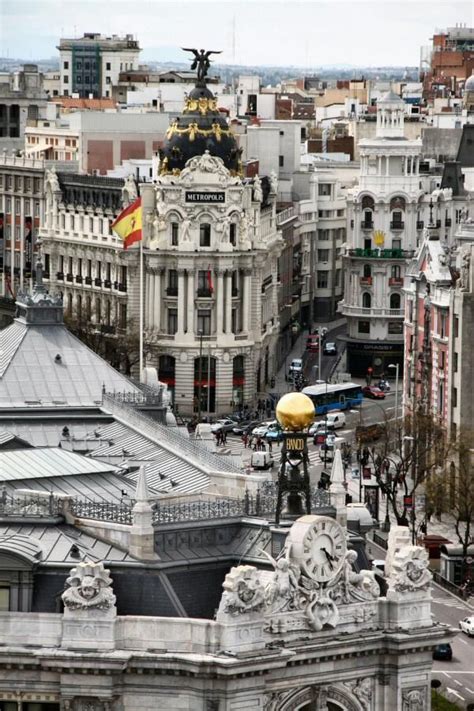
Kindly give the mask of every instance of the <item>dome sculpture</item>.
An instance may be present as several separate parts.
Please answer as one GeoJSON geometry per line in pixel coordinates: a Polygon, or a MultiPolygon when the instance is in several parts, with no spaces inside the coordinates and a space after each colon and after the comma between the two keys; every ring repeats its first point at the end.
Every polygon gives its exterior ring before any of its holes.
{"type": "Polygon", "coordinates": [[[160,174],[171,174],[178,175],[190,159],[204,154],[206,150],[213,156],[221,158],[233,176],[242,174],[241,150],[238,146],[235,137],[223,115],[218,111],[216,98],[206,85],[206,76],[210,64],[208,55],[215,52],[192,50],[187,50],[193,52],[195,57],[191,69],[197,68],[197,81],[194,88],[187,97],[183,113],[172,120],[167,132],[163,146],[160,151],[160,174]]]}

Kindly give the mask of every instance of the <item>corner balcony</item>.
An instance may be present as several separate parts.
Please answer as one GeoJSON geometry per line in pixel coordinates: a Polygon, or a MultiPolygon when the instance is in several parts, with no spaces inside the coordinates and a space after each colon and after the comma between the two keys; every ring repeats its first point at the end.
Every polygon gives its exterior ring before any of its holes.
{"type": "Polygon", "coordinates": [[[400,319],[404,317],[404,309],[377,308],[377,307],[368,308],[352,305],[348,305],[343,302],[340,305],[340,312],[347,316],[365,318],[395,318],[400,319]]]}
{"type": "Polygon", "coordinates": [[[414,250],[390,249],[369,249],[357,248],[347,250],[346,255],[366,260],[369,259],[378,259],[401,260],[412,259],[415,253],[414,250]]]}

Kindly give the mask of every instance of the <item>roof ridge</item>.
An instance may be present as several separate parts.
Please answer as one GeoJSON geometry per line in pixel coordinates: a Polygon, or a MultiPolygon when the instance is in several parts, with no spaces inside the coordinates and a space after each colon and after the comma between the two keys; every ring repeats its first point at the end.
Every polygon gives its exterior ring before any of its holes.
{"type": "Polygon", "coordinates": [[[14,320],[12,324],[1,330],[2,338],[1,342],[2,346],[0,349],[0,379],[4,375],[12,361],[14,356],[26,333],[27,329],[27,325],[18,321],[14,320]],[[4,339],[11,335],[11,341],[9,342],[4,339]]]}

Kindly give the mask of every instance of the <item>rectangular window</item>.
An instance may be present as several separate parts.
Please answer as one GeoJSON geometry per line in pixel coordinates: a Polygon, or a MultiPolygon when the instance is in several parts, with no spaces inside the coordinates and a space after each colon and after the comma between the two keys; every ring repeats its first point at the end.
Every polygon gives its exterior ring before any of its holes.
{"type": "Polygon", "coordinates": [[[171,245],[174,246],[178,246],[178,240],[179,226],[177,222],[172,222],[171,225],[171,245]]]}
{"type": "Polygon", "coordinates": [[[458,389],[454,388],[452,390],[452,405],[453,407],[457,407],[457,390],[458,389]]]}
{"type": "Polygon", "coordinates": [[[94,222],[93,217],[90,217],[89,220],[89,232],[93,232],[94,230],[94,222]]]}
{"type": "Polygon", "coordinates": [[[0,586],[0,612],[5,612],[10,610],[10,586],[0,586]]]}
{"type": "Polygon", "coordinates": [[[235,248],[236,244],[236,236],[237,226],[235,223],[231,223],[230,226],[230,231],[229,236],[230,242],[235,248]]]}
{"type": "Polygon", "coordinates": [[[178,295],[178,274],[177,270],[168,270],[168,284],[167,291],[168,295],[173,296],[178,295]]]}
{"type": "Polygon", "coordinates": [[[111,70],[111,64],[112,63],[108,62],[106,64],[106,70],[109,71],[111,70]]]}
{"type": "Polygon", "coordinates": [[[87,261],[87,277],[91,278],[92,276],[92,261],[93,260],[89,259],[87,261]]]}
{"type": "Polygon", "coordinates": [[[454,336],[456,339],[459,335],[459,319],[456,315],[454,318],[454,336]]]}
{"type": "Polygon", "coordinates": [[[442,313],[440,316],[439,330],[441,338],[445,338],[447,334],[446,333],[446,320],[447,322],[446,314],[442,313]]]}
{"type": "Polygon", "coordinates": [[[327,288],[328,286],[328,278],[329,272],[327,271],[318,271],[317,274],[317,288],[327,288]]]}
{"type": "Polygon", "coordinates": [[[284,157],[283,155],[279,155],[279,167],[284,167],[284,157]]]}
{"type": "Polygon", "coordinates": [[[331,194],[331,184],[326,184],[322,183],[324,184],[319,184],[318,188],[318,192],[319,196],[330,196],[331,194]]]}
{"type": "Polygon", "coordinates": [[[177,333],[178,323],[178,313],[177,309],[173,309],[169,308],[168,311],[168,335],[174,335],[177,333]]]}
{"type": "Polygon", "coordinates": [[[198,310],[197,315],[197,326],[198,334],[200,333],[203,335],[207,336],[211,334],[211,314],[210,310],[198,310]]]}
{"type": "Polygon", "coordinates": [[[64,61],[63,65],[63,69],[66,70],[70,69],[69,68],[69,63],[68,61],[64,61]]]}
{"type": "Polygon", "coordinates": [[[125,330],[127,326],[127,304],[125,303],[120,303],[119,306],[119,328],[123,329],[125,330]]]}
{"type": "Polygon", "coordinates": [[[392,241],[392,249],[395,250],[400,250],[401,248],[401,240],[395,239],[393,240],[392,241]]]}
{"type": "Polygon", "coordinates": [[[201,223],[200,226],[200,247],[211,247],[211,225],[208,223],[201,223]]]}
{"type": "Polygon", "coordinates": [[[454,372],[458,372],[458,354],[457,352],[453,352],[453,370],[454,372]]]}
{"type": "Polygon", "coordinates": [[[317,256],[318,262],[327,262],[329,259],[329,250],[325,249],[323,250],[318,250],[317,252],[317,256]]]}
{"type": "Polygon", "coordinates": [[[21,201],[18,199],[16,199],[15,202],[15,213],[16,215],[20,215],[21,209],[21,201]]]}
{"type": "Polygon", "coordinates": [[[69,80],[69,78],[66,74],[63,78],[63,82],[66,84],[68,84],[69,80]]]}
{"type": "Polygon", "coordinates": [[[439,352],[438,365],[439,369],[444,370],[445,366],[445,355],[446,355],[444,350],[440,350],[439,352]]]}
{"type": "Polygon", "coordinates": [[[39,178],[34,178],[34,192],[36,193],[40,193],[41,191],[41,179],[39,178]]]}
{"type": "Polygon", "coordinates": [[[368,321],[358,321],[358,332],[361,333],[366,334],[370,334],[370,322],[368,321]]]}
{"type": "Polygon", "coordinates": [[[111,84],[111,78],[108,76],[106,76],[106,84],[111,84]]]}

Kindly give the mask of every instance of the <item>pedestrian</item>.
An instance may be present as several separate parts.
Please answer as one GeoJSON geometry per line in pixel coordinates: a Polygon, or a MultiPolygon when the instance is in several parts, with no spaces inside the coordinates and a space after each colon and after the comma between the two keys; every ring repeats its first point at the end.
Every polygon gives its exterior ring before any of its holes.
{"type": "Polygon", "coordinates": [[[248,435],[245,431],[242,436],[242,440],[244,445],[244,448],[247,448],[248,440],[248,435]]]}
{"type": "Polygon", "coordinates": [[[272,442],[270,439],[268,442],[269,452],[272,453],[272,442]]]}
{"type": "Polygon", "coordinates": [[[251,450],[252,449],[253,443],[254,438],[253,435],[250,435],[248,439],[248,446],[251,450]]]}
{"type": "Polygon", "coordinates": [[[224,445],[226,445],[227,439],[227,433],[228,432],[224,431],[222,433],[222,441],[224,445]]]}

